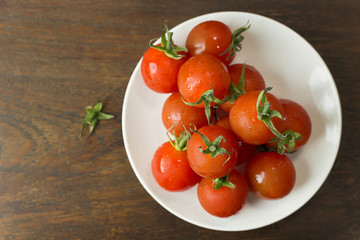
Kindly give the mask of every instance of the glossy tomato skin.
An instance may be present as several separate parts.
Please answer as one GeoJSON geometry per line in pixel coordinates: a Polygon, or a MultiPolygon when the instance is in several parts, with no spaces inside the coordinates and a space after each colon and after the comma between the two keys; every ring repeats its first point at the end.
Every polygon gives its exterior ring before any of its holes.
{"type": "MultiPolygon", "coordinates": [[[[238,158],[236,166],[237,165],[242,165],[255,155],[258,146],[249,144],[242,142],[236,137],[236,138],[238,141],[238,158]]],[[[229,130],[230,131],[232,131],[229,120],[229,118],[230,117],[226,116],[217,121],[215,124],[216,125],[223,127],[229,130]]]]}
{"type": "Polygon", "coordinates": [[[277,199],[282,198],[290,193],[293,188],[295,184],[296,178],[296,173],[295,168],[291,160],[285,155],[281,155],[276,152],[262,152],[256,154],[253,158],[248,161],[245,168],[245,176],[249,184],[250,189],[258,196],[265,199],[277,199]]]}
{"type": "MultiPolygon", "coordinates": [[[[199,128],[208,125],[208,122],[205,113],[204,109],[191,106],[185,104],[181,98],[180,92],[175,92],[168,97],[165,102],[162,109],[162,120],[164,125],[166,129],[170,129],[173,125],[177,136],[179,136],[182,131],[184,131],[184,127],[189,131],[191,124],[199,128]]],[[[173,131],[169,131],[169,133],[173,134],[173,131]]]]}
{"type": "MultiPolygon", "coordinates": [[[[182,65],[179,71],[178,76],[178,86],[180,94],[181,94],[186,102],[193,103],[197,102],[203,94],[205,92],[208,90],[214,89],[214,96],[219,99],[221,99],[225,97],[228,91],[230,84],[230,76],[226,66],[218,59],[214,56],[205,54],[203,54],[192,57],[182,65]]],[[[196,107],[204,108],[204,102],[199,103],[196,107]]],[[[212,101],[211,106],[216,105],[212,101]]]]}
{"type": "MultiPolygon", "coordinates": [[[[265,144],[269,141],[273,139],[275,136],[268,128],[264,123],[257,118],[256,104],[258,96],[261,91],[251,91],[242,95],[235,101],[233,106],[230,111],[229,116],[230,125],[233,131],[238,138],[243,142],[254,145],[260,145],[265,144]]],[[[283,110],[280,102],[275,96],[268,92],[266,92],[267,98],[271,105],[270,108],[277,111],[281,114],[283,114],[283,110]]],[[[273,117],[272,120],[275,126],[278,131],[282,132],[282,128],[283,120],[277,117],[273,117]]]]}
{"type": "Polygon", "coordinates": [[[223,117],[217,121],[216,120],[215,125],[222,127],[230,131],[232,131],[229,120],[229,117],[227,116],[225,116],[223,117]]]}
{"type": "MultiPolygon", "coordinates": [[[[246,92],[259,90],[263,90],[266,86],[265,81],[263,77],[257,69],[253,66],[247,64],[245,65],[244,86],[244,91],[246,92]]],[[[237,86],[240,80],[241,74],[242,74],[243,64],[237,63],[239,64],[233,64],[228,67],[228,70],[231,78],[231,82],[235,84],[237,86]]],[[[229,101],[220,105],[220,106],[224,111],[229,112],[231,108],[234,105],[229,101]]]]}
{"type": "Polygon", "coordinates": [[[237,165],[241,165],[245,163],[249,160],[256,154],[258,145],[253,145],[249,144],[239,141],[239,155],[237,165]]]}
{"type": "Polygon", "coordinates": [[[199,148],[201,146],[205,149],[207,148],[199,133],[193,133],[188,142],[187,149],[187,154],[190,166],[197,174],[203,177],[208,178],[218,178],[222,177],[226,175],[234,169],[236,165],[238,156],[238,144],[236,139],[232,133],[226,129],[215,125],[209,125],[199,129],[198,131],[205,136],[212,142],[219,136],[222,136],[226,139],[221,141],[219,147],[226,149],[230,154],[230,159],[227,158],[229,157],[227,154],[221,155],[223,154],[218,155],[214,158],[209,155],[211,154],[205,154],[200,151],[199,148]]]}
{"type": "Polygon", "coordinates": [[[147,86],[152,90],[158,93],[172,93],[178,91],[177,82],[177,75],[181,66],[188,58],[188,54],[184,52],[178,53],[186,56],[182,58],[177,60],[176,60],[169,57],[163,52],[156,49],[150,47],[145,53],[142,60],[141,65],[141,73],[144,81],[147,86]]]}
{"type": "Polygon", "coordinates": [[[190,56],[195,56],[201,54],[209,54],[219,58],[224,64],[228,65],[234,60],[235,54],[227,59],[230,53],[225,54],[221,56],[220,55],[225,52],[230,45],[232,40],[232,33],[229,27],[225,24],[221,22],[217,21],[206,21],[199,24],[192,29],[188,35],[186,42],[186,48],[188,49],[190,56]]]}
{"type": "Polygon", "coordinates": [[[294,151],[303,146],[307,143],[311,135],[312,125],[310,117],[306,110],[299,104],[297,102],[287,99],[279,99],[280,102],[283,108],[283,115],[284,119],[283,124],[283,130],[291,129],[296,132],[300,133],[302,136],[301,140],[296,141],[295,147],[293,151],[294,151]]]}
{"type": "Polygon", "coordinates": [[[187,189],[193,186],[201,180],[201,177],[194,172],[189,165],[186,151],[178,151],[172,146],[170,142],[166,142],[159,147],[156,151],[153,157],[151,165],[153,175],[156,181],[160,186],[166,190],[171,191],[182,191],[187,189]]]}
{"type": "Polygon", "coordinates": [[[236,186],[234,189],[224,186],[223,186],[217,190],[214,189],[212,185],[213,183],[212,179],[207,178],[203,178],[198,185],[197,193],[199,201],[202,207],[209,213],[215,216],[220,217],[228,217],[236,213],[241,210],[245,203],[248,195],[248,186],[247,182],[245,178],[240,172],[235,169],[231,172],[229,176],[228,181],[232,182],[236,186]]]}

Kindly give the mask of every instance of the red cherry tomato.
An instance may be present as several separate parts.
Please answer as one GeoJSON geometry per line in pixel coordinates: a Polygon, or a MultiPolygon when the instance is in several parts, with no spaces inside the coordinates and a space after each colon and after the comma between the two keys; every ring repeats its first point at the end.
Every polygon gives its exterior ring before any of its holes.
{"type": "Polygon", "coordinates": [[[142,60],[141,67],[141,71],[143,79],[146,85],[151,89],[156,92],[161,93],[170,93],[178,91],[177,80],[177,75],[181,66],[188,58],[185,52],[178,53],[186,56],[177,60],[169,57],[163,52],[153,48],[149,48],[145,53],[142,60]]]}
{"type": "Polygon", "coordinates": [[[197,193],[199,201],[202,207],[209,213],[215,216],[220,217],[228,217],[236,213],[241,210],[245,203],[248,195],[248,185],[244,176],[237,170],[234,170],[229,174],[228,181],[235,185],[235,188],[231,188],[226,186],[221,187],[216,191],[213,186],[213,180],[208,178],[203,178],[198,185],[197,193]]]}
{"type": "Polygon", "coordinates": [[[159,147],[156,151],[153,157],[151,166],[152,168],[152,173],[156,181],[160,186],[166,190],[171,191],[182,191],[187,189],[193,186],[200,181],[201,178],[192,170],[189,164],[186,151],[178,151],[172,146],[170,142],[166,142],[159,147]]]}
{"type": "Polygon", "coordinates": [[[230,117],[226,116],[224,117],[223,117],[217,121],[216,120],[215,125],[222,127],[230,131],[232,131],[229,120],[229,118],[230,117]]]}
{"type": "Polygon", "coordinates": [[[312,125],[310,117],[306,110],[299,104],[291,100],[287,99],[279,99],[280,102],[283,108],[283,115],[284,119],[283,124],[283,129],[285,130],[290,129],[301,134],[302,138],[296,141],[294,151],[301,147],[307,143],[311,135],[312,125]]]}
{"type": "MultiPolygon", "coordinates": [[[[240,165],[246,162],[256,153],[257,147],[256,145],[252,145],[250,144],[244,143],[237,139],[238,141],[238,158],[237,165],[240,165]]],[[[223,127],[229,130],[230,131],[232,131],[229,120],[229,117],[223,117],[222,119],[218,120],[215,124],[215,125],[223,127]]]]}
{"type": "MultiPolygon", "coordinates": [[[[258,97],[261,91],[251,91],[242,95],[235,101],[233,106],[230,111],[229,115],[229,119],[231,127],[236,136],[243,142],[254,145],[261,145],[266,143],[274,138],[275,136],[264,123],[264,122],[258,119],[258,114],[256,109],[256,105],[258,97]]],[[[281,105],[279,101],[275,96],[270,93],[266,92],[266,95],[269,103],[271,104],[270,109],[278,111],[281,114],[283,114],[283,110],[281,105]]],[[[282,131],[282,120],[277,117],[273,117],[272,120],[274,125],[277,130],[282,131]]]]}
{"type": "Polygon", "coordinates": [[[281,198],[285,196],[290,193],[294,186],[296,178],[296,174],[294,166],[290,159],[285,155],[281,155],[275,152],[262,152],[257,154],[251,159],[247,163],[245,169],[245,176],[249,184],[250,189],[258,196],[262,198],[269,199],[276,199],[281,198]]]}
{"type": "Polygon", "coordinates": [[[162,120],[164,125],[166,129],[170,129],[173,125],[177,136],[179,136],[182,131],[184,131],[184,127],[189,130],[192,123],[198,128],[208,125],[208,122],[205,114],[204,109],[186,105],[183,101],[179,92],[175,92],[168,97],[163,106],[162,113],[162,120]]]}
{"type": "Polygon", "coordinates": [[[204,127],[203,127],[198,130],[199,133],[193,133],[188,142],[187,149],[187,154],[190,166],[197,174],[203,177],[210,178],[217,178],[222,177],[226,175],[233,170],[236,165],[238,156],[238,144],[236,139],[232,133],[226,129],[215,125],[209,125],[204,127]],[[200,134],[204,135],[211,143],[217,142],[215,140],[222,136],[219,146],[213,146],[209,147],[201,136],[200,134]],[[224,152],[215,156],[215,151],[220,151],[225,149],[227,153],[224,152]],[[208,154],[202,152],[202,150],[210,151],[212,152],[208,154]]]}
{"type": "Polygon", "coordinates": [[[227,59],[226,59],[229,55],[230,52],[221,56],[220,55],[225,52],[230,45],[232,40],[232,33],[229,27],[225,24],[221,22],[217,21],[207,21],[199,24],[192,29],[187,37],[186,42],[186,48],[188,49],[190,56],[193,56],[201,54],[209,54],[219,58],[222,62],[228,65],[234,60],[235,54],[227,59]]]}
{"type": "Polygon", "coordinates": [[[257,147],[258,146],[249,144],[239,141],[239,149],[238,147],[239,155],[237,165],[241,165],[248,161],[250,159],[254,156],[257,150],[257,147]]]}
{"type": "MultiPolygon", "coordinates": [[[[246,92],[258,90],[262,90],[266,87],[264,79],[258,70],[254,67],[250,65],[245,64],[244,86],[244,91],[246,92]]],[[[228,70],[231,78],[231,82],[235,84],[237,86],[240,80],[241,74],[242,74],[243,64],[233,64],[228,67],[228,70]]],[[[220,106],[224,111],[229,112],[231,108],[234,105],[229,101],[220,105],[220,106]]]]}
{"type": "MultiPolygon", "coordinates": [[[[179,90],[185,101],[189,103],[195,103],[199,101],[204,92],[213,89],[215,98],[221,99],[225,97],[229,88],[230,84],[230,76],[228,72],[227,67],[217,58],[211,55],[203,54],[192,57],[182,65],[179,71],[178,76],[178,84],[179,90]]],[[[204,108],[204,101],[195,106],[204,108]]],[[[210,103],[211,106],[215,105],[215,101],[210,103]]]]}

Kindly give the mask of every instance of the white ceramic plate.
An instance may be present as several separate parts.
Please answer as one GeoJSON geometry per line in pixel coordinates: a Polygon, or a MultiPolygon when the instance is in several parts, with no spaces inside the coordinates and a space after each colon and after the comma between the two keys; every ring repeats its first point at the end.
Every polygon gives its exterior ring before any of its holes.
{"type": "Polygon", "coordinates": [[[224,22],[233,30],[242,26],[249,21],[252,27],[244,35],[243,50],[238,54],[233,62],[244,62],[257,68],[263,76],[267,85],[274,88],[270,91],[279,98],[288,98],[298,102],[307,110],[311,118],[313,129],[311,137],[307,145],[296,153],[289,156],[294,162],[297,173],[296,183],[292,192],[284,198],[279,200],[259,200],[251,193],[243,209],[233,216],[226,218],[220,218],[212,216],[203,210],[197,199],[196,186],[184,192],[175,193],[166,191],[159,187],[151,175],[151,159],[156,149],[167,140],[161,118],[162,106],[168,95],[155,93],[148,89],[143,82],[140,70],[140,60],[132,75],[127,88],[124,101],[122,118],[124,143],[132,167],[138,179],[150,195],[160,204],[170,212],[182,219],[196,225],[206,228],[225,231],[240,231],[258,228],[271,224],[288,216],[305,204],[317,191],[326,179],[332,167],[336,157],[340,141],[342,120],[340,103],[338,93],[332,76],[323,60],[310,44],[299,35],[292,30],[280,23],[265,17],[254,14],[241,12],[218,12],[197,17],[182,23],[171,30],[174,34],[174,42],[179,45],[185,45],[186,36],[193,27],[199,23],[208,20],[218,20],[224,22]]]}

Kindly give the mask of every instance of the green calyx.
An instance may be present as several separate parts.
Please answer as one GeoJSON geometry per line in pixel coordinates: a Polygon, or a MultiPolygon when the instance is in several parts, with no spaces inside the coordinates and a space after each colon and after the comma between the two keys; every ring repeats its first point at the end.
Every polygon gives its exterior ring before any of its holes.
{"type": "Polygon", "coordinates": [[[186,55],[182,55],[178,53],[182,51],[185,52],[189,51],[185,47],[175,46],[172,37],[173,33],[168,31],[168,27],[166,21],[164,24],[164,28],[163,32],[161,36],[161,46],[154,45],[154,42],[158,40],[157,39],[153,39],[149,41],[149,46],[160,51],[164,52],[167,56],[176,60],[180,59],[186,55]]]}
{"type": "Polygon", "coordinates": [[[230,84],[229,91],[230,89],[230,94],[227,96],[225,100],[228,101],[230,101],[232,103],[240,96],[246,93],[245,89],[244,91],[245,79],[245,68],[246,66],[244,62],[240,78],[238,85],[235,85],[232,81],[230,84]]]}
{"type": "MultiPolygon", "coordinates": [[[[211,125],[211,118],[212,114],[211,107],[211,103],[213,102],[217,105],[213,106],[215,111],[217,106],[221,104],[229,101],[232,103],[240,96],[245,93],[246,93],[244,89],[245,77],[245,69],[246,65],[244,63],[243,66],[242,71],[238,85],[235,85],[232,81],[230,84],[229,91],[230,91],[229,95],[228,95],[222,99],[219,99],[215,97],[213,88],[204,92],[197,102],[191,103],[187,102],[183,99],[182,99],[184,103],[190,106],[195,106],[201,103],[202,102],[204,102],[205,115],[206,115],[208,122],[209,125],[211,125]]],[[[216,118],[216,113],[215,116],[216,118]]]]}
{"type": "Polygon", "coordinates": [[[179,138],[177,135],[174,129],[174,128],[175,123],[171,128],[167,130],[166,134],[172,146],[178,151],[185,151],[187,148],[187,143],[191,135],[189,131],[184,127],[184,131],[181,132],[179,138]],[[172,128],[173,130],[174,141],[171,137],[170,138],[169,132],[172,128]]]}
{"type": "Polygon", "coordinates": [[[284,154],[286,152],[290,153],[293,152],[294,149],[296,144],[296,141],[301,140],[302,136],[301,134],[290,129],[284,131],[282,140],[278,137],[276,137],[269,142],[270,143],[276,143],[276,144],[268,150],[273,151],[277,150],[276,151],[280,154],[284,154]]]}
{"type": "Polygon", "coordinates": [[[273,134],[281,139],[283,138],[282,134],[276,129],[271,120],[272,117],[277,117],[281,119],[283,119],[282,115],[277,111],[275,110],[270,109],[271,104],[267,101],[267,99],[266,92],[271,90],[272,88],[273,87],[268,87],[263,90],[260,93],[257,100],[256,107],[258,115],[257,117],[259,120],[264,122],[265,124],[273,134]]]}
{"type": "Polygon", "coordinates": [[[202,146],[199,147],[199,151],[204,154],[211,154],[209,155],[213,158],[215,158],[219,155],[223,155],[227,154],[228,156],[228,158],[224,161],[223,165],[230,159],[231,155],[227,149],[220,147],[221,140],[222,141],[226,142],[226,139],[221,135],[216,138],[212,143],[206,136],[196,130],[196,129],[191,131],[199,134],[204,142],[206,147],[202,146]]]}
{"type": "Polygon", "coordinates": [[[83,121],[83,123],[81,131],[79,135],[79,137],[82,137],[86,126],[89,125],[89,136],[91,135],[98,121],[101,120],[111,119],[115,116],[112,115],[101,112],[101,111],[103,104],[102,102],[98,102],[94,107],[94,108],[91,106],[87,106],[86,109],[86,113],[87,113],[83,121]]]}
{"type": "Polygon", "coordinates": [[[271,104],[267,101],[266,92],[271,90],[273,87],[269,87],[261,91],[259,95],[257,100],[256,107],[258,115],[258,119],[264,122],[264,123],[268,128],[276,137],[269,142],[277,142],[275,146],[271,150],[276,149],[279,154],[283,154],[285,151],[290,152],[294,149],[295,145],[295,141],[301,139],[301,134],[294,131],[290,129],[286,130],[284,133],[280,133],[275,127],[271,119],[273,117],[277,117],[283,120],[282,115],[278,111],[270,109],[271,104]]]}
{"type": "Polygon", "coordinates": [[[212,187],[213,186],[215,190],[217,190],[224,186],[234,189],[236,188],[236,184],[235,186],[232,182],[228,181],[229,175],[229,174],[225,176],[220,178],[213,179],[213,183],[212,187]]]}
{"type": "Polygon", "coordinates": [[[241,34],[246,31],[250,28],[251,24],[250,25],[248,21],[245,25],[238,29],[233,32],[232,36],[232,40],[230,46],[221,54],[219,55],[221,56],[225,54],[229,53],[229,54],[226,59],[227,60],[237,52],[241,50],[242,48],[242,41],[244,40],[244,36],[241,34]]]}
{"type": "Polygon", "coordinates": [[[211,125],[211,114],[212,116],[211,109],[211,102],[215,102],[216,104],[220,104],[224,102],[225,102],[226,97],[222,100],[219,99],[214,96],[214,89],[211,89],[204,92],[197,102],[191,103],[187,102],[183,99],[182,99],[185,104],[191,106],[195,106],[201,103],[202,102],[204,102],[205,115],[206,115],[208,122],[209,125],[211,125]]]}

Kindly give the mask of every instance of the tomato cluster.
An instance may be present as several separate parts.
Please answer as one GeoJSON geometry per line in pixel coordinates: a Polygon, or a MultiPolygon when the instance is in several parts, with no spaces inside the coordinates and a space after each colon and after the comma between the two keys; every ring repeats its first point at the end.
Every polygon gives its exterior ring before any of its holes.
{"type": "Polygon", "coordinates": [[[297,174],[288,154],[306,145],[311,133],[311,120],[305,109],[297,103],[288,99],[280,99],[270,93],[271,87],[267,87],[264,78],[255,67],[244,63],[233,63],[234,56],[242,49],[241,44],[244,38],[242,34],[250,28],[249,23],[232,32],[226,24],[218,21],[206,21],[195,26],[188,34],[185,47],[180,47],[174,44],[171,33],[165,25],[160,44],[154,45],[151,40],[149,50],[145,53],[141,65],[141,71],[145,84],[155,92],[169,94],[162,108],[162,119],[169,141],[161,145],[154,154],[151,165],[152,173],[157,183],[163,188],[169,191],[183,191],[197,185],[197,196],[202,207],[210,214],[220,217],[228,217],[239,211],[245,203],[250,189],[256,196],[265,199],[276,199],[284,197],[290,193],[294,186],[297,174]]]}

